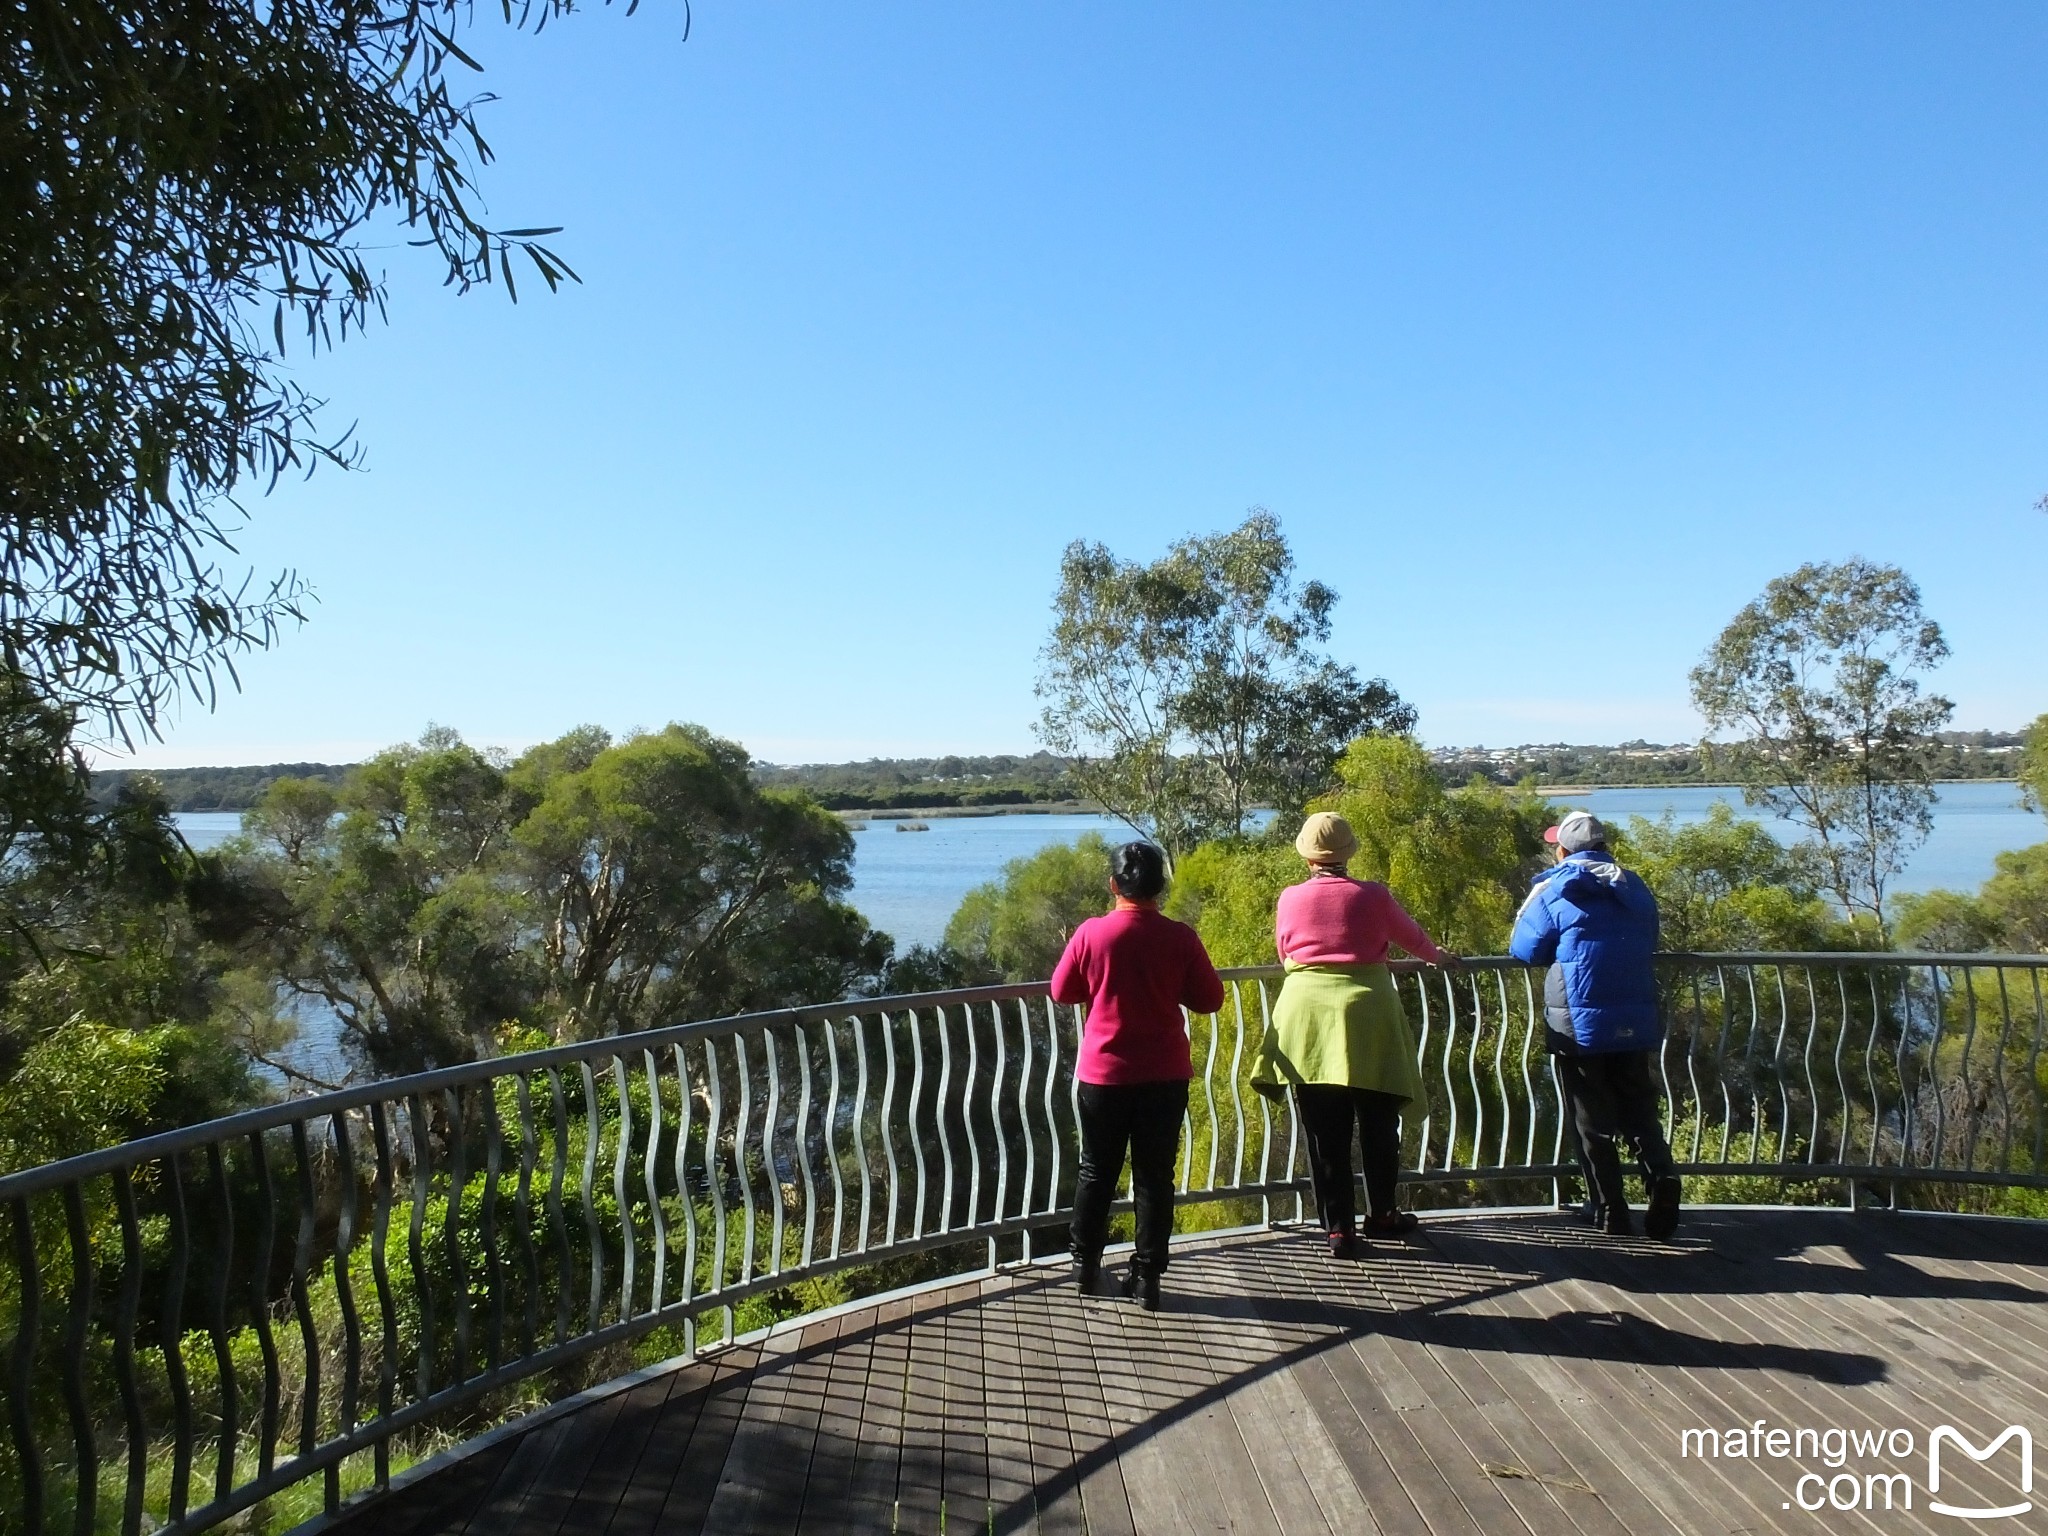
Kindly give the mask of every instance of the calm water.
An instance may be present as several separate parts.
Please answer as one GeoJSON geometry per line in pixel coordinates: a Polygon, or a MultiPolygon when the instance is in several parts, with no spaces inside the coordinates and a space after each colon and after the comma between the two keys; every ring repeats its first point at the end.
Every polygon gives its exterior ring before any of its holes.
{"type": "MultiPolygon", "coordinates": [[[[900,948],[939,941],[949,918],[968,889],[994,877],[1006,862],[1095,830],[1113,841],[1131,835],[1122,823],[1094,815],[1009,815],[931,819],[926,832],[898,832],[894,821],[874,820],[856,834],[854,904],[880,929],[894,935],[900,948]]],[[[1972,890],[1992,873],[1996,854],[2048,839],[2048,822],[2020,807],[2017,786],[2007,783],[1963,783],[1940,787],[1933,835],[1913,859],[1897,888],[1909,892],[1942,887],[1972,890]]],[[[1743,806],[1739,792],[1725,789],[1677,787],[1598,790],[1557,800],[1621,822],[1633,814],[1654,819],[1668,813],[1681,823],[1703,820],[1716,800],[1729,802],[1740,815],[1757,815],[1743,806]]],[[[234,813],[180,814],[178,824],[195,847],[215,846],[240,828],[234,813]]],[[[1791,841],[1798,829],[1764,816],[1775,835],[1791,841]]]]}

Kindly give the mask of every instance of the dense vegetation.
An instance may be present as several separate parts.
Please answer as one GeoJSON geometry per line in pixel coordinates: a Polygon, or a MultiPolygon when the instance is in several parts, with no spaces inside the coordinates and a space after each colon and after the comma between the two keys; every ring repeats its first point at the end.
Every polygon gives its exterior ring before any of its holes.
{"type": "MultiPolygon", "coordinates": [[[[829,810],[841,811],[1052,806],[1085,803],[1065,759],[1044,750],[1031,754],[959,755],[810,764],[753,763],[752,778],[764,787],[804,790],[829,810]]],[[[1430,749],[1430,765],[1447,787],[1463,785],[1476,775],[1505,787],[1681,785],[1725,782],[1726,775],[1693,744],[1664,745],[1633,740],[1616,745],[1566,744],[1430,749]]],[[[295,763],[254,766],[98,770],[92,776],[93,797],[111,804],[124,789],[146,780],[173,812],[243,812],[254,806],[273,781],[306,777],[338,785],[356,765],[295,763]]],[[[1943,781],[2015,778],[2024,734],[2019,732],[1939,732],[1930,746],[1934,777],[1943,781]]]]}
{"type": "MultiPolygon", "coordinates": [[[[1540,833],[1559,813],[1544,797],[1479,781],[1457,788],[1445,788],[1420,746],[1405,737],[1372,737],[1354,743],[1337,765],[1335,786],[1311,806],[1345,814],[1361,841],[1351,872],[1387,882],[1439,943],[1463,953],[1498,954],[1531,877],[1550,860],[1540,833]]],[[[1636,817],[1616,833],[1617,854],[1653,886],[1663,908],[1667,949],[1702,950],[1867,948],[1869,932],[1831,909],[1802,853],[1721,805],[1703,822],[1687,826],[1636,817]]],[[[949,925],[945,940],[958,974],[966,978],[1018,980],[1046,975],[1077,923],[1105,910],[1106,843],[1093,837],[1012,862],[998,879],[968,894],[949,925]]],[[[1295,822],[1277,822],[1260,838],[1206,842],[1178,862],[1166,910],[1195,926],[1219,965],[1273,964],[1273,910],[1279,891],[1304,878],[1304,865],[1291,846],[1295,822]]]]}
{"type": "Polygon", "coordinates": [[[339,787],[355,766],[308,762],[256,766],[180,768],[149,770],[99,770],[92,775],[92,796],[102,803],[113,803],[123,792],[146,784],[175,813],[244,812],[255,806],[274,783],[281,779],[315,780],[339,787]]]}
{"type": "MultiPolygon", "coordinates": [[[[1555,786],[1639,786],[1726,783],[1729,770],[1695,743],[1660,744],[1638,739],[1615,745],[1566,744],[1526,745],[1504,748],[1434,748],[1431,761],[1449,784],[1463,783],[1476,774],[1498,784],[1541,788],[1555,786]]],[[[2015,778],[2024,736],[2021,732],[1944,731],[1935,733],[1927,743],[1933,778],[1943,781],[2015,778]]]]}
{"type": "MultiPolygon", "coordinates": [[[[1043,751],[1034,754],[866,760],[839,764],[783,765],[754,761],[749,776],[762,788],[802,791],[829,810],[863,810],[992,807],[1070,803],[1079,796],[1063,760],[1043,751]]],[[[245,812],[258,804],[273,783],[285,778],[320,781],[339,787],[360,764],[293,763],[256,766],[99,770],[92,775],[92,794],[103,803],[112,803],[124,789],[147,782],[174,812],[245,812]]]]}
{"type": "Polygon", "coordinates": [[[840,764],[783,765],[756,763],[752,770],[755,781],[765,787],[803,790],[831,810],[866,810],[1017,806],[1073,802],[1081,796],[1064,759],[1042,751],[1029,755],[959,756],[913,759],[878,759],[840,764]]]}
{"type": "Polygon", "coordinates": [[[1149,564],[1123,560],[1101,545],[1075,541],[1064,552],[1036,689],[1043,707],[1035,729],[1041,740],[1070,760],[1070,774],[1087,798],[1115,817],[1142,828],[1173,858],[1207,839],[1242,835],[1252,810],[1263,804],[1291,814],[1323,787],[1344,744],[1364,734],[1411,729],[1416,714],[1382,678],[1363,679],[1320,649],[1331,636],[1337,594],[1320,580],[1297,581],[1293,554],[1274,516],[1256,507],[1236,530],[1180,540],[1149,564]]]}

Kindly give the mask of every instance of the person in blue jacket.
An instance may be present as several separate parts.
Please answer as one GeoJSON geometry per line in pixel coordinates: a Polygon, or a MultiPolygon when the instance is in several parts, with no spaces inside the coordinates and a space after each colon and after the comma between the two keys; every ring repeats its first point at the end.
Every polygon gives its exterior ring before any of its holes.
{"type": "Polygon", "coordinates": [[[1610,1234],[1633,1233],[1618,1143],[1625,1141],[1640,1167],[1649,1194],[1643,1229],[1652,1239],[1667,1240],[1678,1225],[1682,1187],[1663,1128],[1652,1062],[1664,1033],[1652,958],[1658,946],[1659,916],[1655,898],[1640,877],[1618,865],[1607,847],[1608,829],[1591,813],[1577,810],[1544,833],[1556,852],[1556,866],[1538,876],[1516,919],[1509,948],[1517,960],[1549,967],[1545,982],[1546,1038],[1581,1151],[1595,1218],[1610,1234]]]}

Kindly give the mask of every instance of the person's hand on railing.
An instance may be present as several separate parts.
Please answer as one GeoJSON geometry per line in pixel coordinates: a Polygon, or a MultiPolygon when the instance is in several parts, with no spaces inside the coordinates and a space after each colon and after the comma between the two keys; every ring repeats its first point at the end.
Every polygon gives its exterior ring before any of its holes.
{"type": "Polygon", "coordinates": [[[1451,971],[1463,970],[1465,964],[1464,959],[1458,954],[1445,950],[1440,950],[1435,965],[1439,968],[1451,971]]]}

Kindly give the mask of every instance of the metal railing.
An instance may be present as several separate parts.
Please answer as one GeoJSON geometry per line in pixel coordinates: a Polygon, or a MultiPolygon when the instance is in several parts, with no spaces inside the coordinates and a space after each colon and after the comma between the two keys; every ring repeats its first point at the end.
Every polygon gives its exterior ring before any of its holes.
{"type": "MultiPolygon", "coordinates": [[[[0,1523],[25,1531],[200,1531],[313,1478],[331,1511],[349,1486],[386,1484],[393,1443],[454,1412],[662,1329],[687,1354],[707,1321],[729,1337],[736,1306],[830,1272],[945,1248],[961,1273],[1032,1255],[1068,1210],[1076,1167],[1072,1078],[1080,1011],[1051,1004],[1043,983],[836,1003],[576,1044],[298,1099],[0,1178],[9,1234],[0,1287],[8,1434],[0,1450],[0,1523]]],[[[1691,1175],[2048,1189],[2042,957],[1754,954],[1662,956],[1669,1034],[1660,1057],[1674,1149],[1691,1175]]],[[[1427,1089],[1404,1123],[1405,1178],[1548,1200],[1566,1159],[1559,1101],[1544,1050],[1539,978],[1511,961],[1479,959],[1457,973],[1396,966],[1427,1089]]],[[[1281,972],[1232,970],[1224,1009],[1189,1021],[1195,1068],[1178,1180],[1186,1201],[1227,1224],[1298,1217],[1308,1176],[1290,1107],[1252,1092],[1247,1081],[1281,972]]]]}

